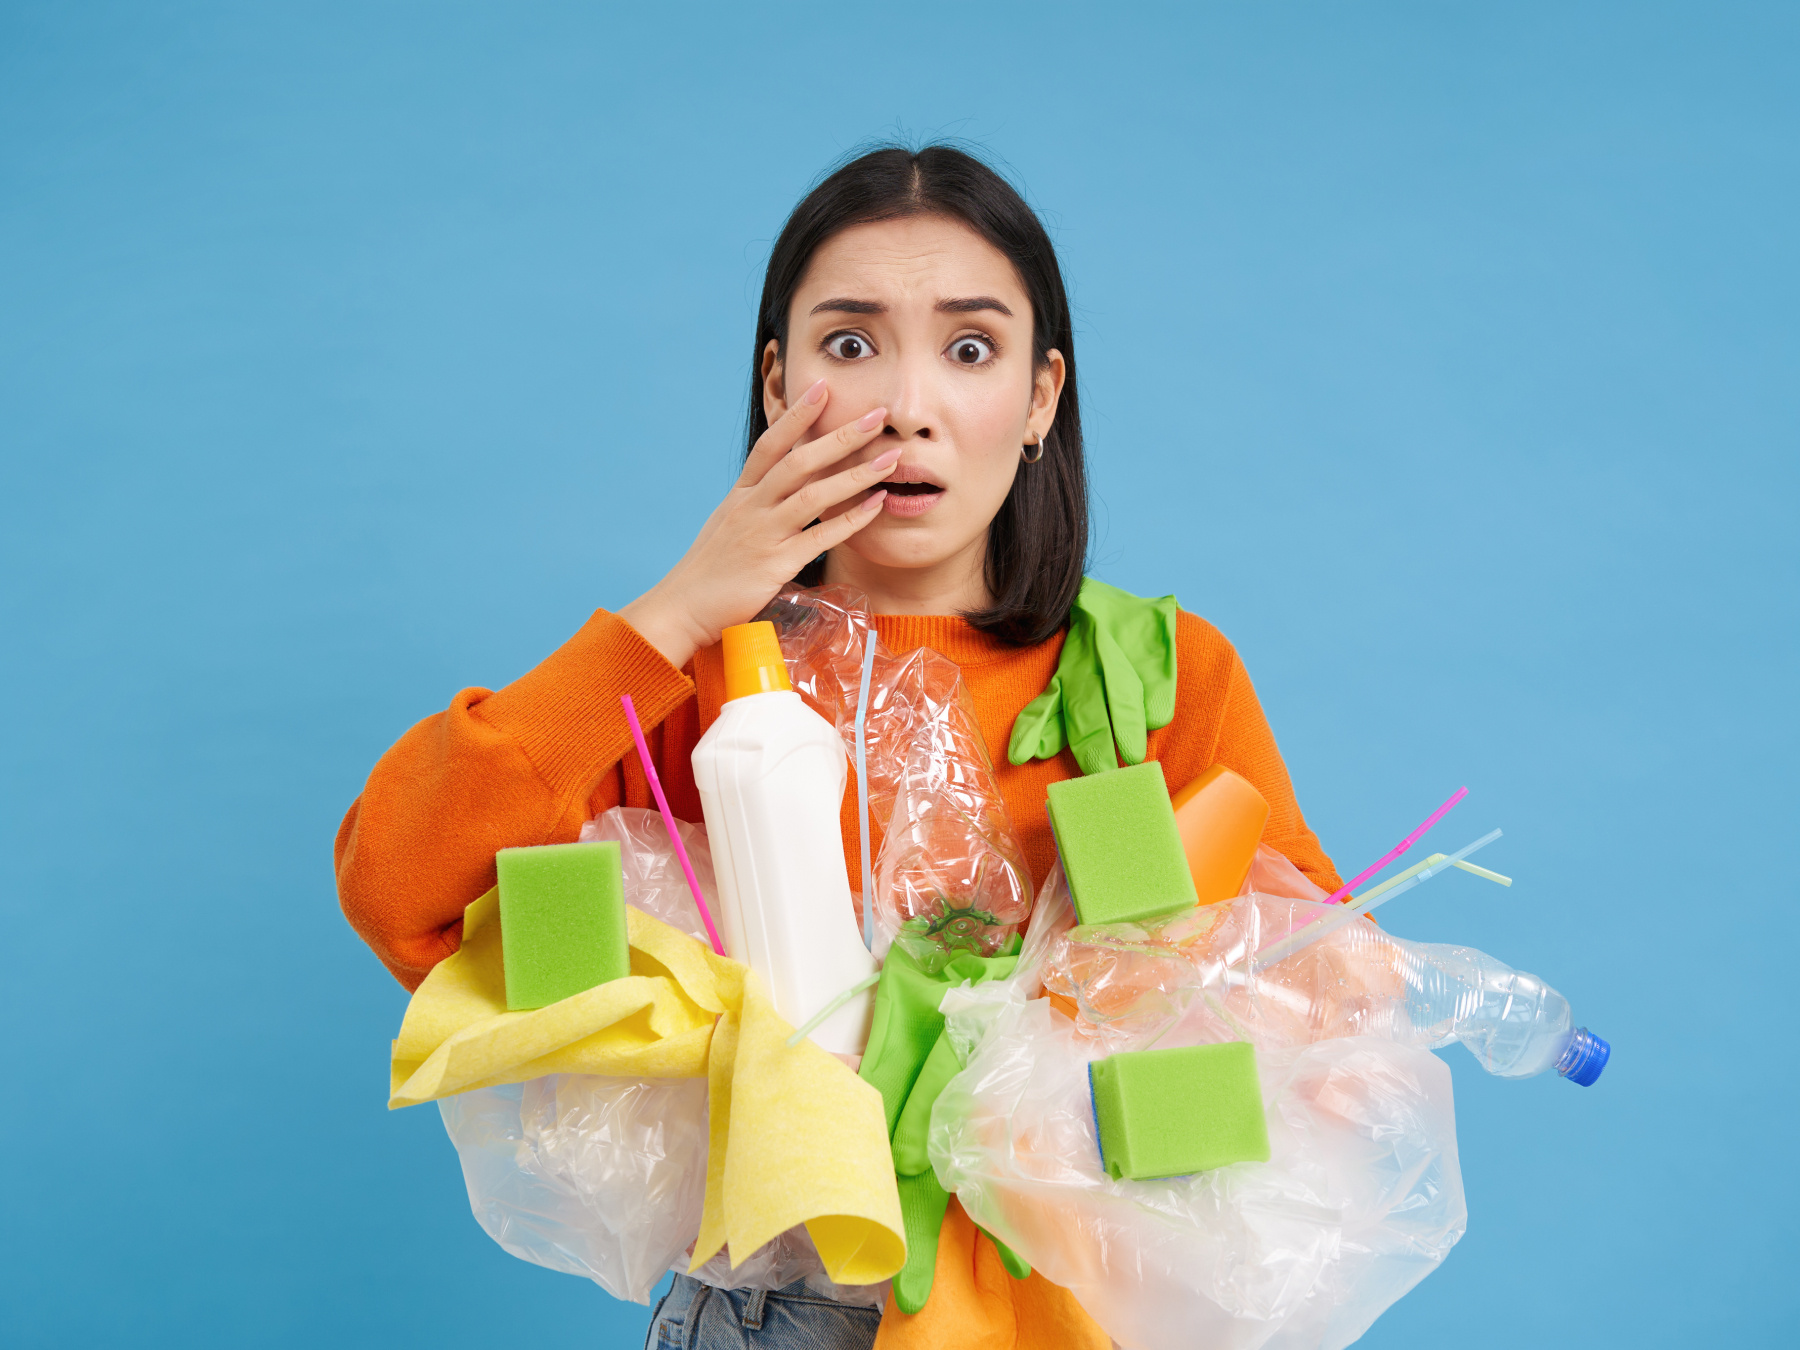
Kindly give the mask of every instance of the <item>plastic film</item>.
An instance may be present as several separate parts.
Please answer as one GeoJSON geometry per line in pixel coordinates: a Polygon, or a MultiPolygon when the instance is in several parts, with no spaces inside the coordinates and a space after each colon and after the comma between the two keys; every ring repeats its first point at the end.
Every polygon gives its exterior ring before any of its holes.
{"type": "Polygon", "coordinates": [[[873,872],[878,955],[896,940],[929,969],[936,969],[958,949],[992,956],[1022,927],[1032,911],[1032,883],[957,665],[927,647],[897,656],[886,651],[872,627],[865,597],[850,587],[829,586],[815,589],[786,588],[759,617],[775,622],[794,688],[836,726],[854,763],[856,756],[856,715],[867,643],[876,645],[865,722],[869,812],[880,841],[873,872]]]}
{"type": "MultiPolygon", "coordinates": [[[[463,1093],[438,1103],[446,1129],[459,1154],[473,1213],[483,1229],[510,1254],[553,1270],[589,1278],[615,1297],[645,1304],[667,1270],[685,1271],[700,1222],[707,1163],[708,1099],[706,1079],[628,1079],[586,1075],[552,1075],[527,1082],[463,1093]]],[[[582,826],[581,841],[618,841],[627,902],[706,944],[706,931],[659,812],[616,807],[582,826]]],[[[853,1287],[833,1284],[802,1226],[781,1235],[731,1270],[724,1251],[695,1275],[718,1287],[777,1289],[802,1279],[817,1293],[843,1302],[881,1305],[887,1286],[853,1287]]],[[[709,904],[716,895],[710,849],[702,826],[677,822],[697,880],[709,904]]]]}
{"type": "Polygon", "coordinates": [[[1323,894],[1296,872],[1286,878],[1271,851],[1262,848],[1249,884],[1279,884],[1287,895],[1252,891],[1234,900],[1199,908],[1160,924],[1066,927],[1047,940],[1042,978],[1045,989],[1074,1004],[1083,1033],[1113,1048],[1136,1048],[1145,1037],[1153,1044],[1197,1018],[1235,1027],[1260,1048],[1296,1047],[1334,1038],[1368,1036],[1427,1050],[1462,1042],[1490,1074],[1527,1077],[1554,1068],[1569,1039],[1572,1021],[1566,999],[1542,980],[1469,947],[1409,942],[1359,917],[1341,923],[1345,909],[1309,897],[1323,894]],[[1282,952],[1296,934],[1324,929],[1326,935],[1265,964],[1265,954],[1282,952]]]}
{"type": "MultiPolygon", "coordinates": [[[[942,1093],[932,1113],[928,1150],[939,1177],[976,1220],[1048,1278],[1067,1287],[1120,1345],[1136,1350],[1167,1345],[1176,1326],[1184,1343],[1237,1347],[1344,1347],[1444,1258],[1466,1227],[1448,1069],[1412,1036],[1392,1037],[1396,1023],[1369,1016],[1404,983],[1391,974],[1346,963],[1347,983],[1328,985],[1319,966],[1282,971],[1266,989],[1224,978],[1236,956],[1319,903],[1292,896],[1244,896],[1158,928],[1077,929],[1059,869],[1044,885],[1013,981],[953,991],[943,1000],[949,1034],[966,1065],[942,1093]],[[1102,1168],[1088,1088],[1087,1064],[1116,1050],[1244,1040],[1255,1043],[1272,1158],[1158,1181],[1112,1180],[1102,1168]],[[1034,998],[1040,979],[1059,999],[1034,998]]],[[[1274,854],[1252,868],[1252,881],[1322,895],[1274,854]]]]}

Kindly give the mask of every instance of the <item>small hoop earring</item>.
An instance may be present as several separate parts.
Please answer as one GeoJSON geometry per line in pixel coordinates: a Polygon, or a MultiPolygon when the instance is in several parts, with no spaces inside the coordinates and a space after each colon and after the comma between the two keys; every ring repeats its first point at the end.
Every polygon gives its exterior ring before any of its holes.
{"type": "Polygon", "coordinates": [[[1021,458],[1024,463],[1035,464],[1041,460],[1045,451],[1048,433],[1041,435],[1034,447],[1036,454],[1027,454],[1022,451],[1021,458]]]}

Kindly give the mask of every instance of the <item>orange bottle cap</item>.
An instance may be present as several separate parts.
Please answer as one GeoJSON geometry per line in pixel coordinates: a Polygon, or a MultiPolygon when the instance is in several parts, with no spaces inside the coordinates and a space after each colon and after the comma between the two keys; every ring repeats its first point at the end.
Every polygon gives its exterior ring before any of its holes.
{"type": "Polygon", "coordinates": [[[722,633],[726,701],[760,693],[791,690],[791,685],[774,626],[771,622],[761,621],[726,627],[722,633]]]}
{"type": "Polygon", "coordinates": [[[1200,904],[1209,904],[1236,896],[1247,876],[1271,808],[1251,783],[1222,765],[1215,765],[1173,796],[1176,820],[1200,904]]]}

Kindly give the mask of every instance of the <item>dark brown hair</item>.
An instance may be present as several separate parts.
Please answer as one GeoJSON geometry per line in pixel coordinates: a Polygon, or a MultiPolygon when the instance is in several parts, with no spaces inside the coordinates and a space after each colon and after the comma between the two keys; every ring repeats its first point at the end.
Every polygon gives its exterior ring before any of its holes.
{"type": "MultiPolygon", "coordinates": [[[[823,178],[793,210],[775,244],[765,273],[752,366],[746,456],[768,425],[762,399],[761,356],[771,338],[785,351],[790,303],[812,257],[821,244],[849,226],[918,215],[942,215],[966,224],[1010,259],[1034,310],[1034,367],[1043,368],[1050,348],[1059,349],[1065,362],[1066,380],[1041,461],[1023,465],[990,527],[985,567],[992,607],[963,616],[973,625],[1018,645],[1032,645],[1052,635],[1066,620],[1081,585],[1088,543],[1087,487],[1069,306],[1054,246],[1039,219],[1015,189],[991,167],[960,149],[935,143],[917,150],[889,145],[859,155],[823,178]]],[[[815,586],[823,578],[823,555],[800,572],[800,583],[815,586]]]]}

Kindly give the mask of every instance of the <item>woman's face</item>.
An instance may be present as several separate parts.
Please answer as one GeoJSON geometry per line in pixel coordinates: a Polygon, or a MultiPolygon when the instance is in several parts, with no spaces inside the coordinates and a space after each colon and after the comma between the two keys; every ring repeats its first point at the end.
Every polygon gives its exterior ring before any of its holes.
{"type": "MultiPolygon", "coordinates": [[[[869,446],[831,471],[872,460],[897,446],[904,453],[882,487],[890,492],[879,517],[844,544],[863,564],[885,569],[920,569],[962,564],[981,572],[988,528],[1018,473],[1034,471],[1020,457],[1051,425],[1064,377],[1063,357],[1052,351],[1047,369],[1033,370],[1033,310],[1008,258],[962,223],[935,215],[853,226],[828,240],[814,255],[792,301],[785,354],[770,343],[763,357],[765,411],[772,423],[820,377],[826,380],[830,399],[809,440],[882,407],[887,408],[885,431],[869,446]]],[[[827,513],[834,515],[864,499],[862,494],[827,513]]],[[[854,568],[830,568],[834,576],[854,576],[854,568]]]]}

